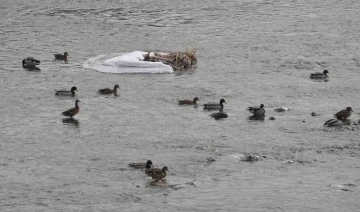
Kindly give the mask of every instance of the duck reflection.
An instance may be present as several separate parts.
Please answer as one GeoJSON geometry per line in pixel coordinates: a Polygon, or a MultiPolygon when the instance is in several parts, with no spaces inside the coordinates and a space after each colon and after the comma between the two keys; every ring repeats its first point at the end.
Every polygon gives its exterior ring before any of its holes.
{"type": "Polygon", "coordinates": [[[64,124],[71,125],[77,127],[81,126],[80,125],[79,121],[78,120],[71,117],[69,118],[65,118],[62,120],[64,124]]]}
{"type": "Polygon", "coordinates": [[[23,68],[27,70],[28,71],[38,72],[42,70],[41,69],[37,67],[33,66],[33,67],[24,66],[23,64],[23,68]]]}
{"type": "Polygon", "coordinates": [[[264,121],[265,117],[264,115],[259,115],[261,116],[257,115],[251,115],[253,116],[249,116],[249,120],[257,120],[264,121]]]}

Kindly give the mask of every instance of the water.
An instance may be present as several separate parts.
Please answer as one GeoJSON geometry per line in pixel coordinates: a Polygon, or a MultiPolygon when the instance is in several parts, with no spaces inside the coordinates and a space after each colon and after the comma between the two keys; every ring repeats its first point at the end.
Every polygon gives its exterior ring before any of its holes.
{"type": "Polygon", "coordinates": [[[354,0],[302,1],[267,1],[263,0],[237,1],[136,1],[123,3],[118,1],[16,1],[2,1],[1,7],[0,40],[2,48],[0,55],[1,86],[0,177],[0,211],[255,211],[357,211],[359,207],[359,127],[355,125],[332,128],[323,127],[324,122],[346,106],[352,106],[354,112],[350,119],[356,122],[359,118],[358,106],[360,53],[359,2],[354,0]],[[149,74],[111,74],[83,68],[83,63],[96,56],[141,51],[184,51],[186,47],[197,48],[198,63],[196,69],[185,73],[149,74]],[[200,107],[177,106],[177,99],[191,99],[196,96],[204,103],[224,98],[227,103],[224,110],[229,115],[228,119],[215,121],[200,107]],[[170,171],[166,182],[153,185],[143,172],[126,168],[129,162],[144,162],[149,159],[157,166],[168,166],[170,171]],[[41,60],[40,71],[27,71],[21,67],[21,61],[29,55],[41,60]],[[248,106],[256,106],[265,104],[266,116],[263,121],[249,119],[248,106]],[[61,112],[72,107],[76,98],[80,100],[80,112],[72,122],[62,117],[61,112]],[[69,89],[75,85],[78,89],[77,97],[56,97],[53,89],[69,89]],[[119,96],[101,96],[96,93],[99,88],[111,87],[120,84],[119,96]],[[328,81],[309,80],[310,73],[328,69],[331,77],[328,81]],[[265,157],[254,163],[239,161],[235,157],[251,153],[265,157]],[[66,52],[70,54],[68,63],[53,60],[53,54],[66,52]],[[281,106],[289,108],[284,114],[272,110],[281,106]],[[311,112],[318,112],[320,116],[311,117],[311,112]],[[267,118],[274,116],[276,120],[272,121],[267,118]]]}

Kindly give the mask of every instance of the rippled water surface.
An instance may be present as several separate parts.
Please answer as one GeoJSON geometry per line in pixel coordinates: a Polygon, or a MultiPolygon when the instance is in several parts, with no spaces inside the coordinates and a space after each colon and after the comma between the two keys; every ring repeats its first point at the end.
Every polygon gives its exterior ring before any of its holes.
{"type": "Polygon", "coordinates": [[[253,0],[229,1],[139,1],[124,2],[111,0],[103,1],[18,1],[1,0],[0,41],[1,45],[0,58],[0,108],[0,211],[267,211],[359,211],[360,157],[359,126],[354,124],[335,128],[327,128],[322,125],[337,112],[350,105],[355,110],[350,118],[354,123],[359,120],[360,14],[360,2],[353,0],[304,0],[282,1],[253,0]],[[193,71],[162,74],[111,74],[83,68],[84,62],[99,55],[139,51],[183,51],[187,48],[197,48],[198,65],[193,71]],[[226,99],[225,110],[229,117],[223,120],[213,120],[201,107],[177,106],[178,99],[193,99],[196,95],[203,103],[226,99]],[[169,166],[169,174],[166,182],[154,183],[141,171],[127,168],[129,162],[145,162],[150,158],[156,167],[169,166]],[[29,55],[41,60],[40,71],[29,71],[22,68],[21,61],[29,55]],[[265,104],[266,114],[264,120],[252,120],[246,107],[265,104]],[[74,106],[75,99],[80,99],[80,113],[72,120],[62,118],[61,112],[74,106]],[[76,98],[54,96],[54,89],[69,89],[75,85],[78,89],[76,98]],[[119,96],[99,96],[97,89],[110,87],[120,84],[119,96]],[[310,73],[329,70],[330,78],[326,81],[309,80],[310,73]],[[261,156],[257,162],[244,162],[236,158],[252,153],[261,156]],[[66,52],[70,54],[68,63],[53,60],[53,54],[66,52]],[[278,113],[273,109],[282,106],[289,108],[288,112],[278,113]],[[321,115],[312,117],[312,111],[321,115]]]}

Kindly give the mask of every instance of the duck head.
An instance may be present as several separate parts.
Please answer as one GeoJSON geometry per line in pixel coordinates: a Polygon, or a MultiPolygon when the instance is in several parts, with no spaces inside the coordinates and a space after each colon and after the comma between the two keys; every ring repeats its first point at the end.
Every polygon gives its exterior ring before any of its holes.
{"type": "Polygon", "coordinates": [[[64,56],[68,56],[70,55],[66,52],[64,52],[64,56]]]}
{"type": "Polygon", "coordinates": [[[347,106],[346,111],[351,112],[353,112],[352,108],[350,107],[348,107],[347,106]]]}
{"type": "Polygon", "coordinates": [[[74,91],[77,91],[77,89],[74,85],[71,89],[72,93],[74,91]]]}
{"type": "Polygon", "coordinates": [[[163,173],[168,172],[168,167],[166,166],[165,165],[162,169],[162,171],[163,173]]]}
{"type": "Polygon", "coordinates": [[[226,103],[224,99],[221,99],[220,102],[220,104],[226,103]]]}
{"type": "Polygon", "coordinates": [[[146,168],[148,169],[153,167],[152,161],[150,160],[149,159],[146,163],[146,168]]]}
{"type": "Polygon", "coordinates": [[[262,104],[261,103],[260,108],[264,108],[264,104],[262,104]]]}

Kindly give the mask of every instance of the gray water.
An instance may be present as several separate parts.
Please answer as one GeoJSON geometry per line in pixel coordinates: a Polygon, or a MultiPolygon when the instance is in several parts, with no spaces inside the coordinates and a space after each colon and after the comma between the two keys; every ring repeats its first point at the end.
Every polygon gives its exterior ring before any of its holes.
{"type": "Polygon", "coordinates": [[[0,211],[267,211],[359,211],[360,155],[359,127],[355,125],[327,128],[322,125],[337,112],[351,105],[354,111],[350,119],[355,122],[359,119],[360,31],[360,2],[355,0],[327,0],[323,1],[305,0],[281,1],[256,0],[226,1],[139,1],[123,2],[111,0],[103,1],[18,1],[1,0],[0,43],[1,102],[0,116],[0,211]],[[186,47],[197,48],[198,65],[194,70],[169,74],[107,74],[83,68],[83,63],[90,58],[103,54],[136,51],[184,51],[186,47]],[[227,103],[224,110],[230,116],[226,119],[215,121],[200,107],[177,106],[177,99],[193,99],[196,95],[203,103],[225,99],[227,103]],[[169,166],[169,174],[165,182],[154,183],[141,171],[127,168],[129,162],[144,162],[149,159],[158,167],[169,166]],[[75,99],[80,99],[80,112],[72,123],[62,119],[61,112],[74,106],[75,99]],[[247,107],[265,104],[266,116],[264,120],[251,120],[247,107]],[[20,62],[29,55],[41,60],[38,72],[23,69],[20,62]],[[75,85],[79,89],[76,98],[59,98],[54,95],[54,89],[69,88],[75,85]],[[120,84],[119,96],[99,96],[96,90],[120,84]],[[310,73],[328,69],[331,77],[326,81],[309,80],[310,73]],[[259,161],[251,163],[237,160],[236,157],[251,153],[261,156],[259,161]],[[70,55],[68,63],[53,60],[53,54],[66,52],[70,55]],[[273,109],[282,106],[290,108],[286,113],[277,113],[273,109]],[[318,112],[320,116],[311,117],[311,112],[318,112]]]}

